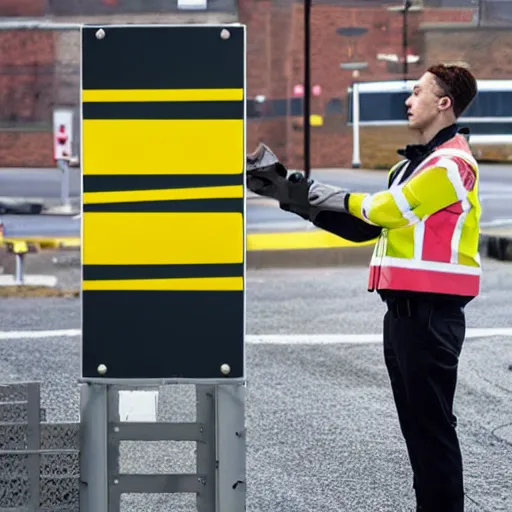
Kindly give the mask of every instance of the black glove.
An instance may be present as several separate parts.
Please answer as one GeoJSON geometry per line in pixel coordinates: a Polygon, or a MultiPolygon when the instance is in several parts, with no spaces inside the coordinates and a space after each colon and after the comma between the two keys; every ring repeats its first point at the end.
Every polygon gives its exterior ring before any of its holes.
{"type": "Polygon", "coordinates": [[[277,200],[279,202],[287,197],[287,170],[279,161],[275,154],[264,144],[260,144],[254,152],[247,155],[246,162],[246,172],[247,176],[246,181],[248,189],[259,195],[277,200]]]}
{"type": "Polygon", "coordinates": [[[264,144],[260,144],[254,152],[247,155],[246,162],[246,181],[248,189],[259,195],[277,200],[282,210],[294,213],[306,220],[310,220],[310,207],[308,199],[308,194],[312,181],[305,178],[303,174],[297,172],[292,174],[287,178],[288,172],[284,165],[280,163],[276,155],[264,144]]]}
{"type": "MultiPolygon", "coordinates": [[[[309,198],[310,189],[314,182],[298,172],[292,173],[287,179],[288,171],[279,161],[275,154],[264,144],[260,144],[256,150],[247,156],[246,166],[247,176],[247,187],[253,192],[259,195],[272,198],[278,201],[281,209],[298,215],[321,229],[355,242],[367,241],[373,239],[379,235],[381,228],[376,226],[370,225],[345,211],[330,211],[323,206],[315,206],[310,203],[309,198]]],[[[316,189],[323,191],[321,183],[316,189]]]]}
{"type": "Polygon", "coordinates": [[[301,216],[306,215],[309,208],[308,193],[309,189],[313,182],[307,179],[300,173],[294,173],[288,178],[288,171],[284,165],[280,163],[276,155],[264,144],[260,144],[254,152],[247,155],[246,162],[246,172],[247,176],[246,181],[248,189],[259,195],[277,200],[283,209],[289,211],[293,211],[292,208],[300,211],[301,216]]]}
{"type": "Polygon", "coordinates": [[[313,210],[308,199],[309,190],[314,180],[308,179],[300,172],[295,172],[288,177],[288,184],[287,197],[282,199],[280,202],[280,209],[294,213],[306,220],[312,220],[312,216],[313,210]]]}
{"type": "Polygon", "coordinates": [[[289,193],[288,195],[289,203],[280,203],[281,209],[294,213],[311,222],[317,227],[331,233],[356,243],[369,241],[377,238],[380,234],[382,227],[371,225],[345,211],[334,211],[324,210],[311,204],[309,199],[311,187],[315,181],[306,178],[303,174],[297,172],[290,175],[288,179],[289,183],[289,193]]]}

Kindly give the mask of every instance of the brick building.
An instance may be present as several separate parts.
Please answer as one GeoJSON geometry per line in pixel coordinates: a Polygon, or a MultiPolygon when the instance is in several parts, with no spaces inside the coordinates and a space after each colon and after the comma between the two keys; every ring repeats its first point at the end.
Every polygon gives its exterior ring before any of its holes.
{"type": "Polygon", "coordinates": [[[0,0],[0,167],[53,167],[52,114],[54,107],[71,107],[75,109],[74,152],[79,155],[79,116],[78,112],[80,79],[80,32],[71,25],[81,23],[213,23],[232,23],[238,21],[236,0],[208,0],[208,9],[204,11],[183,11],[178,9],[178,0],[0,0]],[[44,29],[19,29],[35,22],[42,22],[48,26],[44,29]],[[51,28],[52,24],[59,24],[59,28],[51,28]]]}
{"type": "MultiPolygon", "coordinates": [[[[238,21],[248,25],[248,132],[247,148],[251,151],[260,139],[271,145],[289,166],[301,167],[303,154],[302,99],[294,96],[294,89],[303,82],[303,4],[295,0],[209,0],[207,13],[179,13],[175,2],[161,0],[5,0],[0,4],[0,16],[9,21],[21,16],[61,22],[136,22],[181,23],[190,22],[227,23],[238,21]]],[[[323,124],[312,128],[312,167],[350,166],[352,154],[352,131],[347,122],[347,89],[355,78],[351,66],[360,63],[358,81],[402,79],[402,65],[391,60],[402,55],[402,17],[401,3],[388,0],[314,0],[311,21],[312,84],[321,86],[321,95],[312,97],[312,112],[322,117],[323,124]]],[[[53,106],[77,106],[79,96],[79,43],[77,30],[15,30],[4,24],[0,34],[0,166],[52,166],[51,119],[53,106]]],[[[512,78],[512,56],[507,49],[511,47],[512,32],[499,26],[474,27],[476,12],[470,0],[424,0],[421,6],[415,6],[408,14],[410,63],[409,76],[416,79],[429,64],[441,60],[462,60],[468,62],[479,78],[512,78]]],[[[385,166],[396,158],[396,145],[406,143],[406,129],[399,127],[383,130],[377,127],[364,127],[361,131],[361,159],[365,167],[385,166]]]]}
{"type": "MultiPolygon", "coordinates": [[[[394,56],[402,57],[402,38],[403,10],[394,3],[383,1],[314,1],[311,16],[311,82],[322,87],[321,97],[312,97],[312,113],[323,116],[323,125],[311,127],[311,167],[351,166],[352,158],[352,129],[347,122],[347,89],[353,81],[398,80],[402,78],[402,64],[389,61],[394,56]],[[350,62],[366,64],[354,78],[350,62]]],[[[249,26],[249,99],[248,147],[253,148],[260,140],[269,143],[289,166],[301,168],[303,159],[302,99],[293,97],[294,86],[303,82],[303,6],[301,1],[284,2],[241,0],[241,20],[249,26]],[[262,104],[254,100],[257,96],[266,98],[262,104]]],[[[508,49],[512,40],[511,27],[492,25],[475,27],[476,10],[467,0],[437,0],[432,8],[427,0],[420,8],[414,8],[408,13],[409,55],[418,62],[409,64],[409,78],[417,78],[430,64],[440,61],[466,61],[479,78],[512,78],[512,53],[508,49]]],[[[364,167],[384,167],[397,159],[396,148],[409,140],[406,127],[367,127],[361,127],[361,159],[364,167]]]]}

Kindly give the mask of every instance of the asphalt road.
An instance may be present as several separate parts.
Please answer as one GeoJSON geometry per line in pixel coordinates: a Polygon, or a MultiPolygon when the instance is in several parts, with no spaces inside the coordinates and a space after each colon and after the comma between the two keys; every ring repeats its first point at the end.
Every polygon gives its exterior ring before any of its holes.
{"type": "MultiPolygon", "coordinates": [[[[413,511],[413,498],[405,449],[401,438],[379,342],[322,344],[330,334],[363,334],[363,341],[380,332],[384,307],[376,296],[365,291],[366,269],[348,267],[332,269],[249,271],[247,278],[247,333],[251,336],[247,348],[248,387],[247,394],[247,447],[248,510],[254,512],[406,512],[413,511]],[[268,334],[275,334],[283,343],[269,343],[268,334]],[[307,343],[299,343],[296,334],[307,335],[307,343]]],[[[460,362],[460,377],[455,406],[465,464],[466,512],[510,512],[512,508],[511,480],[512,468],[512,372],[507,369],[512,362],[512,336],[493,336],[467,339],[460,362]]],[[[78,390],[76,382],[80,366],[80,338],[56,337],[41,339],[6,339],[0,336],[0,380],[41,379],[43,383],[42,399],[50,421],[78,420],[78,390]]],[[[76,299],[2,299],[2,331],[80,328],[80,301],[76,299]]],[[[467,308],[467,328],[512,327],[509,302],[512,285],[512,265],[485,260],[482,295],[467,308]]],[[[194,471],[192,446],[175,443],[134,443],[126,443],[122,456],[122,469],[141,472],[194,471]]],[[[194,403],[191,386],[161,388],[159,417],[187,422],[193,414],[194,403]]],[[[145,495],[125,498],[123,512],[179,510],[193,512],[193,499],[145,495]]],[[[80,269],[58,268],[56,272],[63,286],[79,285],[80,269]]],[[[31,260],[32,271],[49,272],[48,263],[31,260]]]]}
{"type": "MultiPolygon", "coordinates": [[[[0,171],[0,197],[24,197],[48,199],[60,199],[61,189],[62,172],[58,169],[42,168],[2,168],[0,171]]],[[[70,168],[70,197],[79,197],[81,192],[81,177],[80,170],[76,168],[70,168]]]]}
{"type": "MultiPolygon", "coordinates": [[[[503,222],[512,222],[512,165],[484,165],[481,168],[480,196],[482,204],[482,226],[503,222]]],[[[60,175],[59,171],[43,170],[0,170],[0,197],[39,197],[44,199],[48,205],[55,206],[60,203],[60,175]]],[[[48,236],[59,237],[80,236],[80,222],[68,216],[25,216],[7,215],[2,217],[6,236],[48,236]]],[[[247,203],[247,232],[305,229],[311,228],[310,224],[293,214],[280,210],[274,201],[249,196],[247,203]]],[[[382,171],[374,171],[343,169],[330,169],[326,170],[313,170],[312,177],[317,180],[345,187],[355,191],[375,192],[386,187],[386,173],[382,171]]],[[[71,169],[71,196],[75,205],[79,204],[80,184],[79,170],[71,169]]]]}

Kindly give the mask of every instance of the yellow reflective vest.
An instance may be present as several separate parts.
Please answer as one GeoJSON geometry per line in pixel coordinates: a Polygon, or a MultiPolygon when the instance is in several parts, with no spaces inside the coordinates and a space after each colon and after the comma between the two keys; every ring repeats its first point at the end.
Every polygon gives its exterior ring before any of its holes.
{"type": "MultiPolygon", "coordinates": [[[[463,135],[457,134],[430,154],[404,182],[399,182],[406,169],[406,163],[387,190],[372,194],[358,193],[350,194],[348,207],[352,214],[369,223],[383,227],[370,263],[369,290],[397,290],[447,294],[475,297],[479,292],[480,286],[481,264],[478,252],[481,210],[478,194],[479,168],[463,135]]],[[[396,170],[403,160],[390,170],[390,174],[396,170]]]]}

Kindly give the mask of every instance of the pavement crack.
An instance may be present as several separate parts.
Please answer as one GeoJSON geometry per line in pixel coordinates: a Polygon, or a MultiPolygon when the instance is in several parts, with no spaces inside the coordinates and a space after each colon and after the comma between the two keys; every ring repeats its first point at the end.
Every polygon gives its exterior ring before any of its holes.
{"type": "Polygon", "coordinates": [[[512,394],[512,389],[509,388],[505,386],[499,384],[486,377],[481,374],[480,373],[480,378],[488,384],[495,387],[500,390],[510,394],[512,394]]]}
{"type": "Polygon", "coordinates": [[[480,508],[481,512],[492,512],[492,510],[488,508],[486,507],[488,506],[483,505],[475,500],[467,493],[465,493],[466,498],[472,502],[475,505],[480,508]]]}
{"type": "Polygon", "coordinates": [[[496,432],[504,428],[508,427],[512,427],[512,422],[508,422],[510,423],[503,424],[496,427],[491,431],[491,435],[497,439],[511,446],[512,446],[512,442],[511,442],[504,438],[499,436],[496,432]]]}

